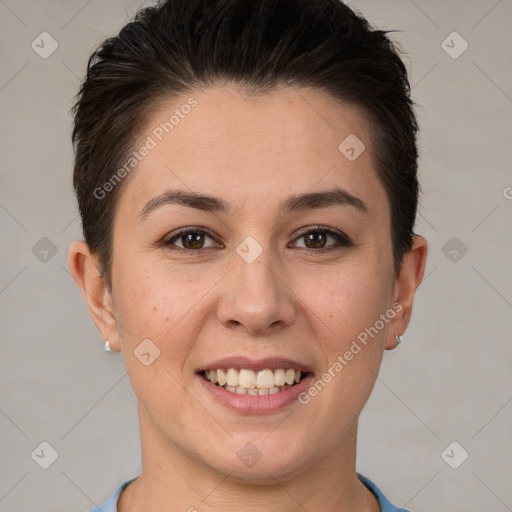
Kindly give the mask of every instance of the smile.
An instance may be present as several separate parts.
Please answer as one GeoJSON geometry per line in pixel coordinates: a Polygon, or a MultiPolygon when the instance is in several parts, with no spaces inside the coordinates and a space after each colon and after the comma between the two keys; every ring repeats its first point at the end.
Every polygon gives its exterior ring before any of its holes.
{"type": "Polygon", "coordinates": [[[244,395],[260,396],[277,394],[298,384],[305,376],[304,372],[292,368],[271,370],[272,369],[265,369],[257,371],[250,369],[240,368],[242,369],[231,368],[225,369],[219,368],[217,369],[205,370],[200,373],[202,377],[213,384],[235,394],[244,395]]]}

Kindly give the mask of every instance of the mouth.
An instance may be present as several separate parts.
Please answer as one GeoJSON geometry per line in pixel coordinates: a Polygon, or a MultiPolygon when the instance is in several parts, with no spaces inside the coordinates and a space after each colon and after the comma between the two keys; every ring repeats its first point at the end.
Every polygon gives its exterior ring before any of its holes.
{"type": "Polygon", "coordinates": [[[259,370],[254,370],[250,368],[231,368],[215,368],[203,370],[198,372],[201,377],[212,384],[236,395],[262,396],[278,394],[299,384],[309,373],[293,367],[272,369],[268,368],[264,368],[259,370]]]}
{"type": "Polygon", "coordinates": [[[298,403],[298,396],[307,390],[314,380],[314,375],[312,367],[290,359],[277,357],[273,358],[257,359],[236,356],[212,361],[195,370],[198,382],[207,393],[220,404],[226,408],[239,414],[249,415],[272,414],[298,403]]]}

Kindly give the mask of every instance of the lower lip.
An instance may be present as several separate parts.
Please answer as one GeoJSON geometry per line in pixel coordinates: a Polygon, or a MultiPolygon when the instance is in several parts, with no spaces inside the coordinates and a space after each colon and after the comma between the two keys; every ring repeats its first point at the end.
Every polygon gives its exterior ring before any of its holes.
{"type": "Polygon", "coordinates": [[[301,393],[309,388],[314,377],[312,374],[308,374],[298,383],[292,387],[272,395],[239,395],[226,390],[214,384],[198,374],[196,376],[199,380],[204,388],[218,401],[225,406],[237,412],[247,414],[260,414],[276,412],[284,408],[288,405],[296,401],[301,393]]]}

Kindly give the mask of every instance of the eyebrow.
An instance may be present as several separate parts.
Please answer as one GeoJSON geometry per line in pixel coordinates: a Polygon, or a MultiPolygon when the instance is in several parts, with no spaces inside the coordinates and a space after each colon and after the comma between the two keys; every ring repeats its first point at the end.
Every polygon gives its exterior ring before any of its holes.
{"type": "MultiPolygon", "coordinates": [[[[280,209],[283,214],[305,210],[325,208],[333,206],[352,207],[363,213],[368,213],[369,210],[367,206],[362,200],[340,187],[337,187],[326,191],[314,192],[293,195],[288,198],[280,205],[280,209]]],[[[165,205],[176,204],[208,212],[228,214],[231,210],[230,205],[224,200],[218,197],[193,192],[189,192],[178,190],[168,190],[147,202],[140,212],[138,216],[139,221],[143,221],[151,212],[165,205]]]]}

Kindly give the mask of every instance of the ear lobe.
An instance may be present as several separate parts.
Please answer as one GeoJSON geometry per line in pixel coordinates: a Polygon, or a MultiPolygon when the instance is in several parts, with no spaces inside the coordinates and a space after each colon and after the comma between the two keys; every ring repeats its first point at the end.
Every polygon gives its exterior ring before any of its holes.
{"type": "Polygon", "coordinates": [[[388,351],[397,347],[396,335],[402,335],[405,331],[410,321],[415,293],[419,286],[423,278],[424,274],[428,249],[427,240],[416,234],[413,238],[413,244],[411,250],[406,253],[401,269],[396,279],[395,300],[401,307],[396,316],[390,324],[386,344],[386,348],[388,351]]]}
{"type": "Polygon", "coordinates": [[[81,240],[72,243],[69,248],[68,255],[68,264],[70,271],[84,298],[89,311],[95,324],[104,340],[109,340],[111,350],[116,351],[121,351],[112,297],[104,278],[100,274],[98,261],[96,256],[92,254],[86,242],[81,240]]]}

